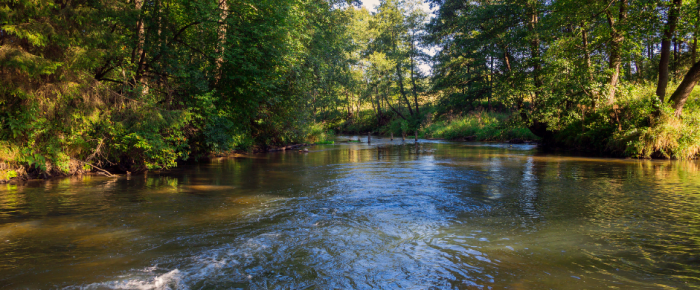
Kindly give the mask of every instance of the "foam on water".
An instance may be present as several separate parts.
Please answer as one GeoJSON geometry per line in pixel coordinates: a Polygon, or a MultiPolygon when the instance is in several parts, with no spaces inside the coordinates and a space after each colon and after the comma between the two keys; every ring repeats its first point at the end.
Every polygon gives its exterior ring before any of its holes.
{"type": "MultiPolygon", "coordinates": [[[[78,287],[69,287],[65,289],[79,289],[83,290],[98,289],[124,289],[147,290],[163,290],[190,289],[182,283],[183,274],[177,269],[176,269],[161,275],[155,275],[152,277],[138,277],[125,278],[115,281],[96,283],[78,287]]],[[[142,272],[154,272],[156,267],[149,267],[142,272]]]]}

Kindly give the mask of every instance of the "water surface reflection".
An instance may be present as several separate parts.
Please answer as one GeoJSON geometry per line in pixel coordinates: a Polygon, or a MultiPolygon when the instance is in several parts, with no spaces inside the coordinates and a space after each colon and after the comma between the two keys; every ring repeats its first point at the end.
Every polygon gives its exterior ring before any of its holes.
{"type": "Polygon", "coordinates": [[[417,144],[373,138],[372,144],[343,144],[314,147],[309,153],[284,152],[233,159],[218,159],[206,164],[186,166],[169,172],[119,178],[85,177],[3,186],[0,193],[0,284],[9,288],[142,289],[192,289],[213,288],[294,289],[304,288],[341,289],[409,288],[414,289],[549,288],[559,289],[611,287],[629,288],[700,287],[700,166],[695,162],[659,162],[541,155],[528,145],[458,143],[427,141],[417,144]]]}

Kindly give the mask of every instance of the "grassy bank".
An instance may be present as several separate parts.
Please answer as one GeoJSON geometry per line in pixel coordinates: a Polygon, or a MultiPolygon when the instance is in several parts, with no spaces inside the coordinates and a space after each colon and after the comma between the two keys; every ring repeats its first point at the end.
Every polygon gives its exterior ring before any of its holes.
{"type": "Polygon", "coordinates": [[[435,108],[425,106],[422,110],[422,114],[411,120],[404,120],[391,112],[383,112],[381,120],[372,110],[363,111],[357,118],[327,123],[327,130],[331,129],[346,134],[365,134],[369,132],[385,135],[393,134],[398,137],[405,133],[409,137],[414,136],[417,127],[419,138],[480,141],[493,141],[502,142],[514,140],[535,141],[540,139],[534,135],[512,115],[508,113],[487,112],[482,110],[469,112],[456,116],[436,113],[435,108]]]}
{"type": "Polygon", "coordinates": [[[308,133],[306,138],[306,142],[317,144],[333,144],[334,142],[335,134],[333,130],[328,128],[327,129],[328,125],[324,123],[314,123],[308,127],[308,133]]]}
{"type": "Polygon", "coordinates": [[[462,139],[478,141],[509,141],[513,140],[530,141],[534,141],[539,139],[527,128],[514,122],[510,114],[498,113],[476,112],[478,113],[471,113],[466,116],[431,123],[419,132],[419,135],[425,138],[456,139],[462,139]]]}
{"type": "MultiPolygon", "coordinates": [[[[325,123],[325,130],[337,131],[346,134],[365,134],[369,132],[385,135],[393,134],[398,137],[405,133],[409,137],[413,137],[417,129],[419,138],[480,141],[491,141],[502,142],[514,140],[529,141],[535,141],[540,139],[533,134],[516,117],[509,113],[489,112],[483,110],[466,112],[461,115],[454,115],[440,114],[435,107],[427,106],[421,109],[421,114],[408,120],[404,120],[392,112],[383,111],[380,118],[370,109],[365,110],[351,119],[344,119],[338,118],[333,122],[325,123]]],[[[314,128],[314,134],[318,135],[322,133],[322,128],[314,128]]]]}
{"type": "MultiPolygon", "coordinates": [[[[590,152],[601,155],[638,158],[694,159],[700,157],[700,89],[695,89],[687,101],[682,116],[676,116],[669,104],[660,104],[655,94],[655,87],[653,83],[646,83],[623,88],[616,102],[587,115],[586,118],[567,123],[558,130],[554,136],[554,144],[558,147],[590,152]],[[657,107],[661,107],[660,114],[656,114],[657,107]]],[[[676,87],[673,83],[670,87],[676,87]]]]}

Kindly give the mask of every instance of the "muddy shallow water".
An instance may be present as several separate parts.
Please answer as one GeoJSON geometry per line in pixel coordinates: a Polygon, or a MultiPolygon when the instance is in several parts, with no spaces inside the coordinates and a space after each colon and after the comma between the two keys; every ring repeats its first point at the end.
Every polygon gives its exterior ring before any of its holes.
{"type": "Polygon", "coordinates": [[[421,140],[418,144],[373,138],[371,144],[341,143],[312,147],[308,153],[278,152],[190,165],[159,174],[153,173],[116,178],[88,177],[29,182],[25,185],[0,185],[0,288],[17,289],[216,289],[220,288],[273,289],[585,289],[597,288],[648,289],[700,287],[700,162],[645,161],[556,156],[539,153],[534,146],[421,140]]]}

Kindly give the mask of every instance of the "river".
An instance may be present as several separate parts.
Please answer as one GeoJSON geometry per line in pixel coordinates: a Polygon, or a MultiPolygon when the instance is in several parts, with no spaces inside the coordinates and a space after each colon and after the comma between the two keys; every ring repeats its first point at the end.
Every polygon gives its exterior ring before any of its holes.
{"type": "Polygon", "coordinates": [[[340,143],[311,147],[308,153],[293,151],[225,158],[183,166],[172,170],[114,178],[89,176],[30,182],[20,185],[0,185],[0,289],[219,289],[591,289],[595,288],[652,289],[700,287],[700,162],[648,161],[563,156],[542,154],[532,145],[430,141],[418,142],[373,138],[371,143],[340,143]]]}

